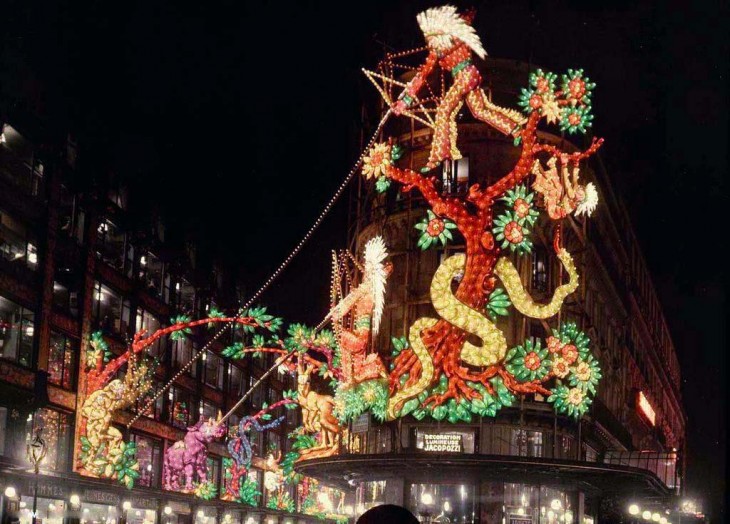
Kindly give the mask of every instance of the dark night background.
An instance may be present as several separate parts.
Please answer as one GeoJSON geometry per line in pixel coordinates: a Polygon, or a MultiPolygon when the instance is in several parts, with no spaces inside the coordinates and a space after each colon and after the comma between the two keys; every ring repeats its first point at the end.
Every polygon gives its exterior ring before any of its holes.
{"type": "MultiPolygon", "coordinates": [[[[68,2],[57,3],[15,1],[2,14],[6,28],[3,44],[20,41],[41,82],[53,86],[48,106],[100,136],[114,136],[118,164],[136,175],[182,224],[200,231],[217,251],[242,267],[253,292],[305,233],[357,157],[361,101],[375,99],[359,68],[375,66],[385,44],[398,50],[423,45],[414,16],[433,2],[199,2],[184,6],[179,2],[68,2]]],[[[687,490],[702,497],[715,522],[724,521],[725,467],[725,399],[724,264],[726,199],[723,179],[727,166],[728,25],[724,2],[716,1],[688,2],[589,2],[536,0],[472,2],[478,9],[475,24],[490,56],[520,59],[560,73],[570,67],[582,67],[596,84],[594,132],[607,140],[600,153],[618,192],[627,204],[665,310],[682,367],[689,442],[687,490]]],[[[262,300],[288,319],[316,322],[323,315],[328,283],[328,250],[345,246],[347,213],[344,199],[305,249],[262,300]]],[[[13,71],[2,71],[5,81],[13,71]]]]}

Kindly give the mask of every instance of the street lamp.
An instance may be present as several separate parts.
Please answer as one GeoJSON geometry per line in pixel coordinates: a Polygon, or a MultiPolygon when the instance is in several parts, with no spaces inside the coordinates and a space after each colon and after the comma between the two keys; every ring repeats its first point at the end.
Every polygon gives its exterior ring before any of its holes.
{"type": "Polygon", "coordinates": [[[31,515],[32,519],[32,524],[36,524],[37,520],[37,495],[38,477],[40,465],[47,453],[47,446],[45,442],[42,438],[42,428],[37,428],[33,437],[26,445],[26,456],[33,467],[34,475],[33,506],[31,515]]]}
{"type": "Polygon", "coordinates": [[[640,507],[636,504],[634,503],[630,505],[628,509],[629,514],[633,516],[638,515],[640,511],[640,507]]]}

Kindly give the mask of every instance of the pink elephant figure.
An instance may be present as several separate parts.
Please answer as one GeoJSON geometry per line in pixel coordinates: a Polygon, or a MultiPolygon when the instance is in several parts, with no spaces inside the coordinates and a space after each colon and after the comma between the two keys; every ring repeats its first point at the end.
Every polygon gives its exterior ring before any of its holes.
{"type": "Polygon", "coordinates": [[[207,444],[214,440],[222,438],[226,433],[226,426],[210,417],[206,422],[201,418],[196,425],[187,428],[187,433],[183,440],[176,442],[166,450],[164,459],[163,476],[163,485],[165,489],[176,491],[194,491],[195,475],[199,484],[207,483],[207,444]],[[181,489],[181,482],[183,475],[185,479],[185,486],[181,489]]]}

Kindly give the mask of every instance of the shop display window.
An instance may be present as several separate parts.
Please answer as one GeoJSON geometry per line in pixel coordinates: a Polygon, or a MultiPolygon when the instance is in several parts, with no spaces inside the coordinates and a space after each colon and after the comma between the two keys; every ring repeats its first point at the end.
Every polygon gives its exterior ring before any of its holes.
{"type": "Polygon", "coordinates": [[[126,515],[126,524],[157,524],[157,513],[155,510],[133,507],[124,512],[126,515]]]}
{"type": "Polygon", "coordinates": [[[451,522],[456,522],[468,524],[474,524],[477,520],[476,512],[477,508],[477,501],[475,495],[475,486],[468,484],[410,484],[407,508],[423,521],[432,522],[446,521],[447,517],[451,522]]]}
{"type": "Polygon", "coordinates": [[[191,409],[193,405],[192,394],[183,389],[173,385],[168,392],[168,397],[170,404],[169,411],[169,423],[178,428],[184,429],[191,425],[191,409]]]}
{"type": "Polygon", "coordinates": [[[59,472],[68,471],[70,464],[71,439],[73,438],[73,429],[70,415],[49,409],[40,409],[30,416],[26,424],[26,434],[28,439],[41,429],[41,435],[47,446],[47,453],[40,465],[41,470],[51,470],[59,472]]]}
{"type": "Polygon", "coordinates": [[[10,360],[27,367],[32,366],[33,344],[33,339],[35,332],[34,320],[35,316],[33,312],[0,295],[0,358],[10,360]]]}
{"type": "Polygon", "coordinates": [[[140,476],[137,482],[139,486],[150,487],[159,487],[160,483],[159,478],[161,467],[162,445],[159,440],[150,438],[135,434],[132,434],[132,439],[137,445],[137,459],[139,463],[139,470],[140,476]]]}
{"type": "MultiPolygon", "coordinates": [[[[67,520],[64,518],[68,508],[66,501],[62,500],[42,498],[39,497],[36,502],[37,522],[44,524],[63,524],[67,520]]],[[[22,497],[21,506],[19,514],[19,524],[30,524],[33,522],[32,515],[32,495],[22,497]]]]}
{"type": "Polygon", "coordinates": [[[97,504],[92,504],[83,502],[81,506],[81,522],[87,524],[91,524],[95,523],[100,524],[114,524],[118,522],[119,515],[116,506],[97,504]]]}

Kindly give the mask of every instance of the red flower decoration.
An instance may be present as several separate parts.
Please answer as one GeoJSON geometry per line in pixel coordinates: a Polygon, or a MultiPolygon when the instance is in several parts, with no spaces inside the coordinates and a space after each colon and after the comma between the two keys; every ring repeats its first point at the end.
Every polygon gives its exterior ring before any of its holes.
{"type": "Polygon", "coordinates": [[[505,226],[504,231],[505,238],[510,242],[514,244],[517,244],[523,241],[524,236],[522,227],[516,222],[512,221],[505,226]]]}
{"type": "Polygon", "coordinates": [[[578,357],[578,351],[576,347],[572,344],[566,344],[562,349],[562,355],[565,360],[569,365],[574,363],[578,357]]]}
{"type": "Polygon", "coordinates": [[[518,217],[522,218],[526,217],[529,213],[530,209],[530,205],[524,199],[518,198],[514,203],[513,208],[516,213],[518,217]]]}
{"type": "Polygon", "coordinates": [[[535,94],[529,100],[529,104],[533,109],[536,108],[540,107],[542,104],[542,99],[539,95],[535,94]]]}
{"type": "Polygon", "coordinates": [[[533,371],[539,368],[541,364],[541,360],[539,356],[534,352],[529,352],[524,358],[524,362],[525,368],[529,369],[529,370],[533,371]]]}
{"type": "Polygon", "coordinates": [[[427,226],[426,231],[429,235],[433,237],[438,237],[445,228],[444,221],[438,218],[436,218],[429,221],[427,226]]]}
{"type": "Polygon", "coordinates": [[[563,345],[559,338],[553,336],[547,337],[547,345],[550,353],[558,353],[562,350],[563,345]]]}

